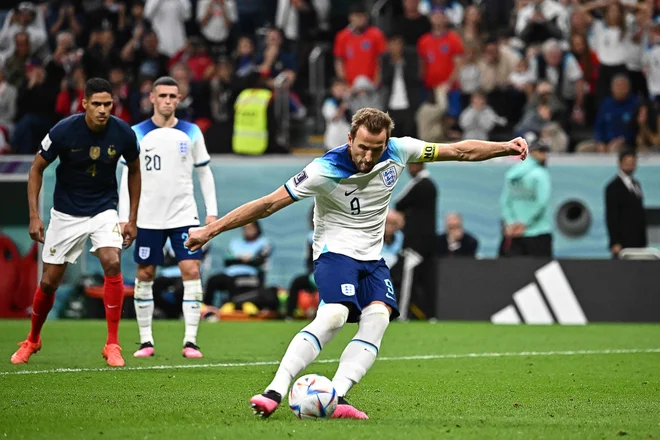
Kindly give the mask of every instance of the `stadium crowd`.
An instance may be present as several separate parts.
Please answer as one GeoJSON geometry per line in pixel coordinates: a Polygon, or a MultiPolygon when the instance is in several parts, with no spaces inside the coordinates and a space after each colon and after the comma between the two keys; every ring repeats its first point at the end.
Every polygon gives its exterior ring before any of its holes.
{"type": "MultiPolygon", "coordinates": [[[[231,152],[236,100],[245,89],[272,89],[278,75],[288,84],[291,119],[296,123],[320,111],[326,120],[325,147],[343,144],[350,112],[369,105],[390,111],[397,124],[395,135],[410,135],[436,142],[463,138],[504,139],[513,134],[542,139],[555,151],[620,151],[624,146],[642,151],[657,150],[660,143],[659,113],[656,104],[660,87],[660,39],[655,19],[659,3],[652,0],[391,0],[372,18],[373,3],[354,0],[126,0],[54,0],[42,3],[22,2],[13,9],[0,12],[4,19],[0,35],[0,150],[5,153],[33,154],[42,136],[61,118],[82,110],[82,90],[86,79],[97,76],[109,79],[115,90],[115,115],[134,125],[152,114],[148,95],[154,78],[168,74],[178,80],[183,94],[177,117],[198,123],[206,133],[210,153],[231,152]],[[309,53],[317,44],[330,46],[327,81],[328,97],[319,109],[309,93],[309,53]]],[[[271,146],[269,141],[268,152],[286,151],[289,145],[271,146]]],[[[276,125],[270,111],[267,124],[276,125]]]]}

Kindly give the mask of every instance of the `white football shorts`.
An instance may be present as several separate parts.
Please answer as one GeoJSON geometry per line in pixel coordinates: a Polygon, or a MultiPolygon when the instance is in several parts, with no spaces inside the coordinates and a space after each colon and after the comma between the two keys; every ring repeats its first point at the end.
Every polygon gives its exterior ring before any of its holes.
{"type": "Polygon", "coordinates": [[[82,217],[70,215],[51,209],[51,216],[49,225],[45,233],[45,241],[42,253],[42,259],[44,263],[54,264],[75,263],[84,250],[87,239],[91,238],[92,244],[91,253],[95,254],[97,249],[105,247],[122,248],[123,242],[117,211],[112,209],[107,210],[92,217],[82,217]]]}

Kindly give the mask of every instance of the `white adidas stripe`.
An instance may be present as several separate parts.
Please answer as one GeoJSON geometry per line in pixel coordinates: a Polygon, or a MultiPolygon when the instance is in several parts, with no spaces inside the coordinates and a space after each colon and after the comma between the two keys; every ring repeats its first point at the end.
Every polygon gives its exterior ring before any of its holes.
{"type": "MultiPolygon", "coordinates": [[[[660,348],[641,349],[615,349],[593,350],[549,351],[494,352],[474,353],[450,354],[424,355],[389,357],[378,357],[377,361],[435,360],[446,359],[479,358],[519,357],[540,356],[567,356],[590,355],[625,354],[660,353],[660,348]]],[[[279,365],[279,361],[258,361],[254,362],[230,363],[187,364],[175,365],[159,365],[119,368],[104,367],[100,368],[63,368],[44,370],[25,370],[0,372],[0,376],[67,373],[96,372],[102,372],[111,371],[115,372],[181,369],[226,368],[279,365]]],[[[338,363],[339,358],[314,361],[321,364],[338,363]]]]}

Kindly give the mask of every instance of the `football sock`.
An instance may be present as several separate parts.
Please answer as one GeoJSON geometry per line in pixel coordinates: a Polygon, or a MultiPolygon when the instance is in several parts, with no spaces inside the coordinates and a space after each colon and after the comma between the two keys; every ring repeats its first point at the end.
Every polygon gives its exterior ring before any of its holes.
{"type": "Polygon", "coordinates": [[[31,323],[31,330],[28,336],[28,341],[34,343],[38,342],[41,330],[54,303],[55,294],[46,294],[42,291],[40,286],[38,286],[33,299],[31,323]]]}
{"type": "Polygon", "coordinates": [[[348,308],[340,304],[326,304],[318,308],[316,318],[293,338],[281,362],[274,379],[265,391],[274,391],[282,395],[286,395],[291,381],[315,360],[324,345],[334,337],[344,325],[348,317],[348,308]]]}
{"type": "Polygon", "coordinates": [[[343,398],[353,385],[359,382],[374,363],[385,331],[389,323],[390,313],[384,304],[372,304],[363,309],[358,326],[358,331],[355,336],[349,343],[340,357],[340,363],[332,382],[338,395],[343,398]]]}
{"type": "Polygon", "coordinates": [[[196,344],[196,340],[201,314],[201,306],[203,295],[202,285],[200,279],[192,280],[183,281],[184,291],[182,308],[183,312],[185,327],[184,343],[189,342],[196,344]]]}
{"type": "Polygon", "coordinates": [[[118,328],[121,317],[124,291],[123,279],[121,273],[114,276],[104,276],[104,301],[108,334],[106,344],[119,344],[118,335],[118,328]]]}
{"type": "Polygon", "coordinates": [[[140,343],[143,344],[148,342],[153,345],[152,326],[153,313],[154,309],[153,293],[152,289],[153,285],[153,281],[141,281],[137,279],[135,280],[134,301],[134,305],[140,336],[140,343]]]}

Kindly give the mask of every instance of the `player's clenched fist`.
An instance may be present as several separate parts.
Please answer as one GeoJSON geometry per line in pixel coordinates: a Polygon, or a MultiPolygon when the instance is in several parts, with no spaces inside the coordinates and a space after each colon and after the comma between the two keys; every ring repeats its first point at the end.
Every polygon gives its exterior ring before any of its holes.
{"type": "Polygon", "coordinates": [[[125,223],[122,223],[122,227],[123,245],[125,249],[131,246],[137,235],[137,227],[135,222],[129,222],[125,223]]]}
{"type": "Polygon", "coordinates": [[[206,227],[197,227],[193,228],[190,228],[188,234],[189,235],[188,240],[184,243],[185,247],[194,252],[199,249],[211,239],[211,235],[206,227]]]}
{"type": "Polygon", "coordinates": [[[44,224],[41,219],[37,217],[38,218],[31,218],[29,225],[29,234],[32,240],[42,243],[44,243],[44,224]]]}
{"type": "Polygon", "coordinates": [[[517,137],[511,141],[507,142],[507,148],[513,156],[519,155],[521,160],[525,160],[527,156],[528,152],[528,145],[526,140],[521,137],[517,137]]]}

